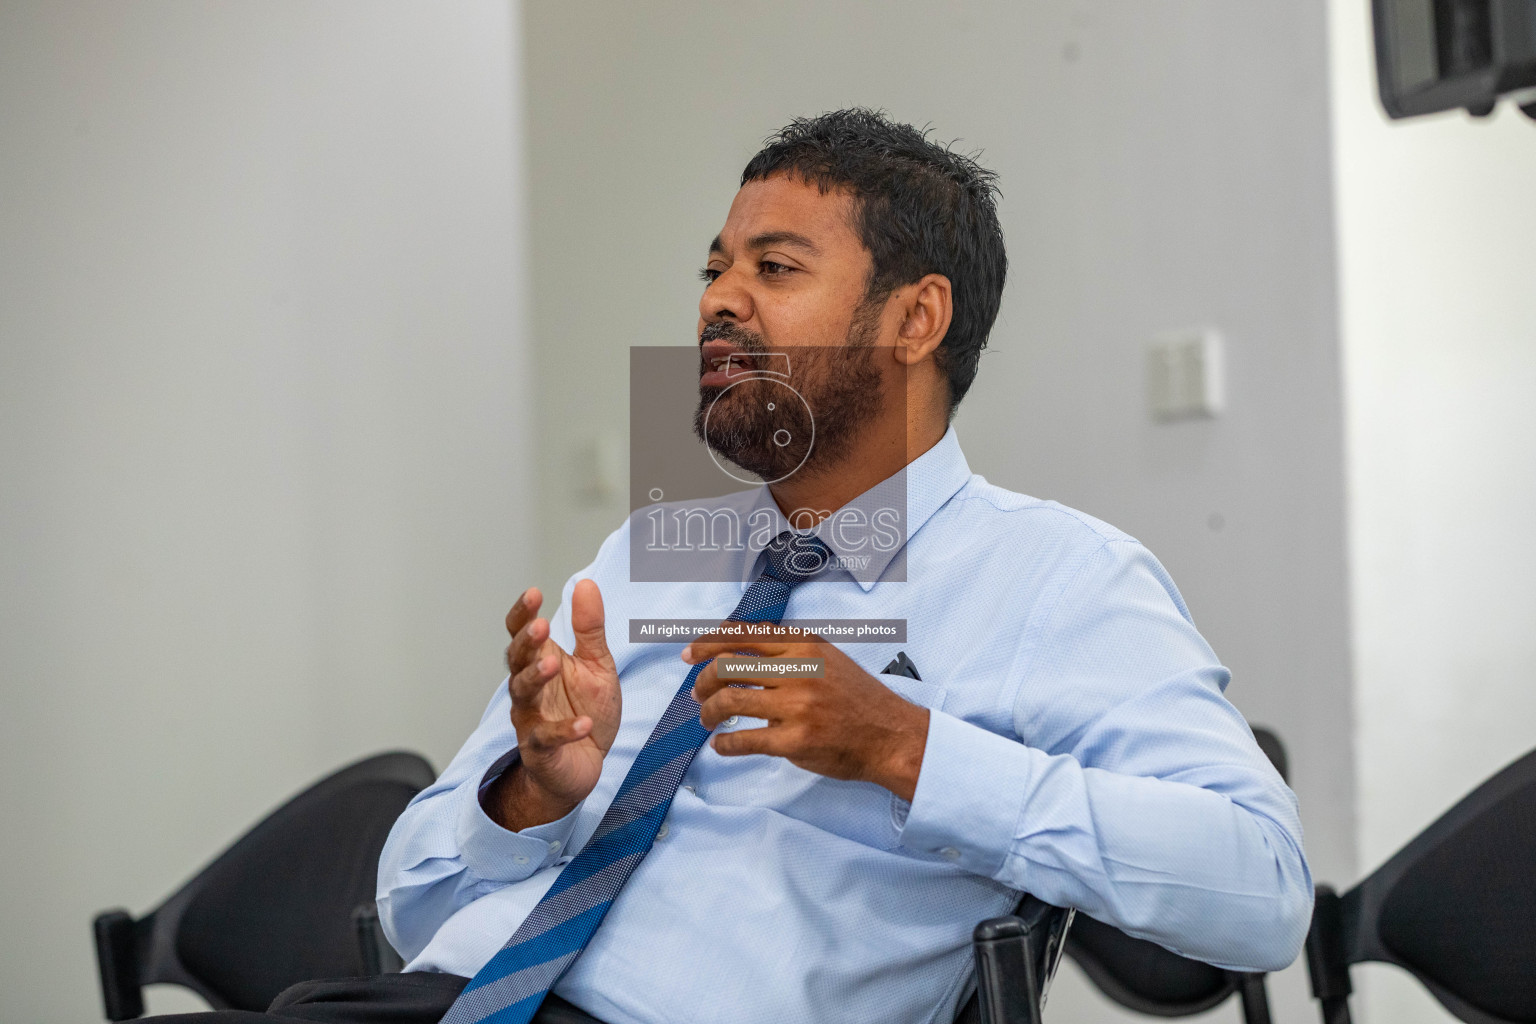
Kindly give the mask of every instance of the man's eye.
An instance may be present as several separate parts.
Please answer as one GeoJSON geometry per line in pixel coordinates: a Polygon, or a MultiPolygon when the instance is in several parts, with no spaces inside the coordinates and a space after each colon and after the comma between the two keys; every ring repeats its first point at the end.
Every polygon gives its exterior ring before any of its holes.
{"type": "Polygon", "coordinates": [[[721,271],[711,268],[706,267],[699,270],[699,278],[708,285],[713,283],[720,275],[721,271]]]}
{"type": "Polygon", "coordinates": [[[759,263],[760,272],[767,276],[776,276],[788,272],[793,269],[786,265],[769,260],[764,260],[759,263]]]}

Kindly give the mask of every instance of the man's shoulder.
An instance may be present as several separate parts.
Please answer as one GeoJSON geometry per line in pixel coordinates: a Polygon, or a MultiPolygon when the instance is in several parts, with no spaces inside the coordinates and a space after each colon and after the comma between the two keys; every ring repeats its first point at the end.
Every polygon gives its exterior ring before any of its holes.
{"type": "Polygon", "coordinates": [[[976,559],[999,569],[1026,588],[1041,587],[1057,592],[1074,581],[1086,581],[1090,587],[1130,588],[1140,594],[1148,583],[1164,591],[1181,617],[1190,621],[1190,613],[1173,580],[1156,556],[1133,536],[1093,516],[1060,503],[1010,491],[974,475],[944,509],[954,517],[945,535],[962,545],[966,537],[977,552],[976,559]]]}
{"type": "Polygon", "coordinates": [[[994,539],[1002,537],[1082,551],[1095,550],[1110,542],[1140,546],[1135,538],[1107,522],[1056,501],[1008,490],[974,474],[942,510],[957,525],[978,528],[994,539]]]}
{"type": "Polygon", "coordinates": [[[631,516],[626,516],[614,530],[604,539],[586,572],[595,578],[599,576],[607,577],[620,574],[627,579],[629,573],[631,522],[631,516]]]}

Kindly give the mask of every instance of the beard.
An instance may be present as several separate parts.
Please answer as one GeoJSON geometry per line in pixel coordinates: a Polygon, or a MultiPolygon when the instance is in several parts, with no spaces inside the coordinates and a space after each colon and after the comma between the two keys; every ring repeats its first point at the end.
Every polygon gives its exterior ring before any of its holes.
{"type": "MultiPolygon", "coordinates": [[[[766,482],[776,482],[794,473],[813,473],[842,461],[850,452],[861,429],[882,411],[881,375],[875,361],[874,337],[878,326],[878,305],[864,304],[856,311],[844,346],[791,348],[783,353],[791,360],[791,375],[787,382],[782,377],[748,376],[727,387],[700,386],[700,401],[694,417],[694,432],[713,452],[766,482]]],[[[699,341],[727,340],[744,353],[758,357],[770,351],[760,335],[727,321],[708,325],[699,341]]],[[[759,369],[777,369],[782,363],[758,358],[759,369]]]]}

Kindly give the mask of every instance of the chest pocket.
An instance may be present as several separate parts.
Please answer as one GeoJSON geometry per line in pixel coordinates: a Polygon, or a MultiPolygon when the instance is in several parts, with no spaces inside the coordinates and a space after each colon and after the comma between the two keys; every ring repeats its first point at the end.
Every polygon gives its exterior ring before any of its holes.
{"type": "MultiPolygon", "coordinates": [[[[708,802],[735,805],[757,805],[798,820],[829,833],[879,850],[897,849],[906,805],[888,790],[872,783],[831,779],[803,769],[782,758],[759,756],[720,758],[716,754],[704,764],[694,763],[701,771],[698,794],[708,802]],[[714,785],[710,777],[717,766],[721,773],[714,785]]],[[[941,709],[947,691],[937,684],[901,676],[878,675],[877,680],[911,703],[930,709],[941,709]]],[[[707,746],[701,755],[714,753],[707,746]]]]}

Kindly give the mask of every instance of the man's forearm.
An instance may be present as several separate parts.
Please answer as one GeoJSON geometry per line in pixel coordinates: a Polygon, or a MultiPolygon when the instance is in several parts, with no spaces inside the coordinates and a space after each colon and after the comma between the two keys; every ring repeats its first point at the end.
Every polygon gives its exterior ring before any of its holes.
{"type": "Polygon", "coordinates": [[[1053,755],[940,712],[934,712],[921,777],[902,832],[902,843],[919,851],[936,852],[966,868],[1059,906],[1074,906],[1133,935],[1162,943],[1196,959],[1244,971],[1278,971],[1297,956],[1310,920],[1312,883],[1301,849],[1293,798],[1256,750],[1240,753],[1250,764],[1213,765],[1202,776],[1218,780],[1210,790],[1185,781],[1086,767],[1070,754],[1053,755]]]}
{"type": "Polygon", "coordinates": [[[534,783],[521,762],[514,764],[490,785],[482,797],[482,805],[488,816],[502,828],[514,832],[555,821],[570,813],[576,804],[563,801],[549,794],[534,783]]]}

